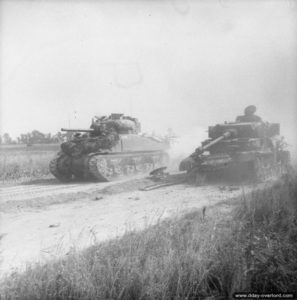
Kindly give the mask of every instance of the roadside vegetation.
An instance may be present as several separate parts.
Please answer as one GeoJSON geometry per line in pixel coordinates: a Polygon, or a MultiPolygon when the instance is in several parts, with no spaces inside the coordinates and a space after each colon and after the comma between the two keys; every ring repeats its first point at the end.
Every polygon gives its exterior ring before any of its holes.
{"type": "Polygon", "coordinates": [[[195,211],[178,218],[163,221],[141,232],[129,232],[122,237],[108,242],[95,245],[82,252],[71,251],[67,258],[42,265],[29,266],[23,274],[15,273],[1,280],[0,299],[201,299],[212,296],[216,299],[231,299],[234,292],[263,292],[268,293],[297,292],[297,182],[296,175],[291,174],[272,185],[247,195],[243,192],[241,198],[228,201],[202,211],[195,211]]]}
{"type": "Polygon", "coordinates": [[[50,160],[54,157],[55,153],[58,152],[58,145],[36,145],[28,147],[24,145],[2,145],[0,148],[0,181],[22,180],[37,179],[46,176],[50,175],[49,168],[49,164],[50,160]]]}

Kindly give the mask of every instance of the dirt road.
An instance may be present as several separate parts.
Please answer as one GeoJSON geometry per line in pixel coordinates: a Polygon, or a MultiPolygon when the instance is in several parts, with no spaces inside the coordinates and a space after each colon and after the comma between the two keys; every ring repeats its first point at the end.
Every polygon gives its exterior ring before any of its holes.
{"type": "Polygon", "coordinates": [[[45,180],[38,183],[26,184],[14,186],[4,187],[0,188],[0,197],[6,201],[15,200],[13,201],[20,200],[24,200],[56,195],[61,194],[66,194],[87,191],[91,189],[97,189],[97,188],[101,189],[111,184],[110,182],[104,183],[76,183],[70,184],[72,183],[66,184],[60,183],[54,180],[48,181],[50,180],[45,180]]]}
{"type": "Polygon", "coordinates": [[[182,184],[151,191],[140,191],[139,188],[148,184],[148,180],[139,178],[113,183],[78,183],[72,184],[42,183],[27,185],[21,185],[1,188],[0,193],[1,204],[0,227],[1,247],[0,251],[1,259],[0,274],[6,274],[16,270],[22,270],[29,263],[39,262],[43,263],[50,259],[66,255],[71,248],[82,249],[98,241],[102,241],[122,235],[127,230],[139,230],[160,220],[194,208],[200,208],[214,205],[223,200],[237,196],[242,193],[242,189],[221,189],[217,186],[196,187],[182,184]]]}

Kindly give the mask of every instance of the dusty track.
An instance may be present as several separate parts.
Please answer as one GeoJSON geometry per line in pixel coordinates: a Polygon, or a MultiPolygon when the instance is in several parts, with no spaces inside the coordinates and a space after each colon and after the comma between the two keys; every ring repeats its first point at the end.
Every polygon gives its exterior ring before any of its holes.
{"type": "Polygon", "coordinates": [[[43,197],[50,195],[54,195],[72,193],[87,191],[91,189],[101,189],[112,184],[111,182],[105,183],[85,183],[65,184],[57,183],[53,184],[49,184],[47,182],[43,183],[28,185],[21,185],[8,187],[0,188],[0,199],[9,200],[22,200],[43,197]]]}
{"type": "Polygon", "coordinates": [[[34,184],[34,182],[30,183],[4,187],[0,187],[0,212],[13,212],[17,211],[21,212],[29,209],[44,208],[53,204],[64,203],[74,201],[86,197],[92,198],[96,196],[98,192],[105,193],[119,192],[124,191],[133,190],[152,182],[139,176],[138,177],[128,178],[116,182],[94,183],[81,182],[73,183],[61,183],[56,180],[40,180],[34,184]]]}
{"type": "MultiPolygon", "coordinates": [[[[0,194],[1,204],[1,217],[0,230],[1,246],[0,253],[2,261],[0,271],[1,275],[23,269],[27,262],[43,262],[67,254],[71,248],[82,249],[96,242],[106,240],[121,235],[127,230],[134,229],[138,230],[153,224],[162,219],[195,208],[209,207],[227,199],[237,197],[242,193],[242,189],[230,190],[222,190],[217,186],[196,187],[185,185],[177,185],[151,191],[139,191],[138,188],[149,183],[144,179],[132,179],[114,183],[83,183],[63,184],[55,183],[47,184],[42,182],[37,184],[12,186],[5,188],[1,188],[0,194]]],[[[246,191],[252,188],[245,187],[246,191]]]]}

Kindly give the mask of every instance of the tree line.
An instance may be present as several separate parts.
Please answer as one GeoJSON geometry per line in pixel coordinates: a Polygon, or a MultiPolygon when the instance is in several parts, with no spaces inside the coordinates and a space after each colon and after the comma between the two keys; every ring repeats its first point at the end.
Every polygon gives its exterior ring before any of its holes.
{"type": "Polygon", "coordinates": [[[37,130],[33,130],[32,132],[21,134],[16,138],[14,139],[8,134],[10,133],[5,133],[2,135],[0,135],[0,144],[25,144],[29,145],[38,144],[49,144],[60,143],[64,141],[66,141],[70,139],[72,135],[72,133],[66,132],[67,133],[58,132],[55,134],[47,133],[43,133],[37,130]]]}

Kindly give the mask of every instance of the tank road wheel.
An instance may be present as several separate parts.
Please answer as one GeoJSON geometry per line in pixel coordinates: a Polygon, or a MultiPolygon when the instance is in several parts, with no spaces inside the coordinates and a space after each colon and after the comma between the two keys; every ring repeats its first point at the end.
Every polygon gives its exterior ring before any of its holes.
{"type": "Polygon", "coordinates": [[[113,168],[113,169],[115,176],[119,176],[119,177],[123,175],[123,168],[119,163],[117,166],[116,164],[113,168]]]}
{"type": "Polygon", "coordinates": [[[123,169],[123,173],[128,176],[134,174],[135,172],[135,166],[130,164],[125,164],[127,165],[124,165],[123,169]]]}
{"type": "Polygon", "coordinates": [[[100,172],[97,166],[98,158],[95,156],[91,156],[88,162],[88,168],[89,174],[90,174],[92,179],[97,180],[95,181],[104,182],[108,180],[100,173],[100,172]]]}
{"type": "Polygon", "coordinates": [[[72,180],[71,166],[71,158],[67,155],[63,153],[62,154],[58,154],[53,160],[52,159],[49,165],[50,172],[58,179],[61,181],[66,182],[68,182],[72,180]]]}
{"type": "Polygon", "coordinates": [[[113,179],[114,175],[114,171],[112,166],[110,166],[107,159],[103,157],[98,157],[94,156],[90,158],[89,163],[89,171],[93,178],[96,180],[103,182],[109,181],[113,179]]]}
{"type": "Polygon", "coordinates": [[[150,156],[145,156],[141,158],[142,171],[143,173],[147,173],[153,170],[154,168],[154,162],[152,157],[150,156]]]}
{"type": "Polygon", "coordinates": [[[144,166],[144,172],[149,172],[154,169],[154,165],[151,163],[145,163],[144,166]]]}
{"type": "Polygon", "coordinates": [[[153,162],[150,162],[146,161],[143,165],[143,172],[146,173],[147,173],[153,170],[154,168],[154,166],[153,162]]]}
{"type": "Polygon", "coordinates": [[[128,176],[135,173],[135,168],[133,160],[131,157],[122,157],[121,159],[120,157],[115,167],[115,172],[120,171],[121,175],[124,176],[128,176]]]}
{"type": "Polygon", "coordinates": [[[109,165],[108,160],[104,158],[99,158],[97,161],[97,168],[99,173],[108,181],[110,181],[114,176],[114,171],[113,167],[109,165]]]}
{"type": "Polygon", "coordinates": [[[143,173],[143,161],[141,156],[137,156],[139,157],[134,157],[133,161],[135,172],[136,173],[143,173]]]}

